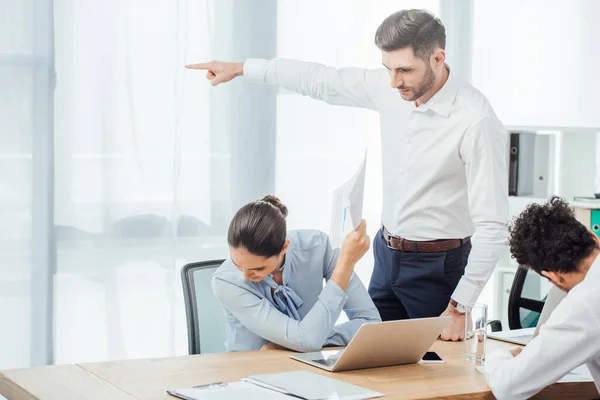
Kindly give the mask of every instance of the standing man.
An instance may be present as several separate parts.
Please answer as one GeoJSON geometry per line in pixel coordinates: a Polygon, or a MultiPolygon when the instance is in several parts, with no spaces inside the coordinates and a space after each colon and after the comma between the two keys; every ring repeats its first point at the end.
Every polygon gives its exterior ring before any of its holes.
{"type": "Polygon", "coordinates": [[[442,339],[455,341],[464,338],[464,306],[475,302],[498,262],[507,238],[508,208],[508,185],[506,162],[507,134],[486,98],[474,88],[454,75],[445,61],[445,28],[439,19],[426,10],[401,10],[385,19],[376,31],[375,43],[382,53],[383,69],[334,68],[315,63],[281,59],[267,60],[249,59],[242,63],[211,62],[191,65],[187,68],[204,70],[214,86],[241,76],[257,82],[277,85],[331,104],[367,108],[380,113],[383,172],[383,226],[374,241],[375,266],[368,290],[384,321],[391,320],[451,315],[452,320],[442,334],[442,339]],[[477,236],[472,252],[470,238],[476,230],[477,236]]]}

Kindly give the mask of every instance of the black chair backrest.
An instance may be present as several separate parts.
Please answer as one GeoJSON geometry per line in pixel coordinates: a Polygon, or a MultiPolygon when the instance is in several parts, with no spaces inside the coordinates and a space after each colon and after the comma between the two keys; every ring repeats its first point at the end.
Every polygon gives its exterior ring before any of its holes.
{"type": "Polygon", "coordinates": [[[214,297],[211,286],[212,273],[226,260],[219,260],[191,263],[184,266],[181,271],[187,324],[189,354],[199,354],[216,353],[225,351],[225,314],[219,301],[214,297]]]}
{"type": "Polygon", "coordinates": [[[523,297],[523,291],[528,273],[529,274],[535,274],[535,272],[525,267],[519,266],[516,272],[509,296],[508,309],[508,317],[509,327],[511,330],[524,328],[522,321],[523,318],[521,310],[525,310],[540,314],[544,306],[544,300],[540,299],[534,299],[523,297]]]}

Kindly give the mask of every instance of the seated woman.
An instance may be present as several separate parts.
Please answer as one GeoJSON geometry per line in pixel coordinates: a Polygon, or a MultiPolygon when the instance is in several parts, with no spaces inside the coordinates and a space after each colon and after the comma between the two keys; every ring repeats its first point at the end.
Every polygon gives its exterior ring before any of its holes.
{"type": "Polygon", "coordinates": [[[302,352],[319,350],[324,346],[342,346],[348,343],[363,323],[381,321],[379,314],[361,281],[354,272],[354,266],[369,248],[370,240],[366,233],[366,224],[364,219],[358,228],[347,235],[340,249],[332,249],[327,234],[312,230],[286,231],[287,208],[275,196],[268,196],[263,199],[248,204],[238,211],[231,222],[228,233],[230,256],[213,275],[212,283],[213,291],[224,307],[227,319],[226,334],[226,347],[228,351],[246,351],[281,347],[302,352]],[[349,322],[334,326],[342,310],[347,314],[349,322]]]}

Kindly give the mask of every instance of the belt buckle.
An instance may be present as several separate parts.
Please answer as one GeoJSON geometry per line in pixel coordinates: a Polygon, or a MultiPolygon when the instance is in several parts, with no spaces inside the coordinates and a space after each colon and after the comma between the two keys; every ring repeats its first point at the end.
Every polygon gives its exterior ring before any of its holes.
{"type": "Polygon", "coordinates": [[[393,249],[391,242],[392,237],[393,238],[390,234],[387,239],[384,238],[386,242],[388,248],[393,249]]]}
{"type": "Polygon", "coordinates": [[[404,246],[403,245],[403,244],[405,240],[404,238],[394,236],[390,234],[389,235],[389,239],[386,239],[388,248],[392,249],[393,250],[398,250],[402,251],[404,246]],[[400,241],[399,249],[392,246],[392,240],[395,239],[400,241]]]}

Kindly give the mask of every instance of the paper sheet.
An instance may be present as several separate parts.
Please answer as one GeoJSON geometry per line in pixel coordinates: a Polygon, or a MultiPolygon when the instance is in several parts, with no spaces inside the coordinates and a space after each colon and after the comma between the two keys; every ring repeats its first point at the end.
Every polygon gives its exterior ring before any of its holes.
{"type": "Polygon", "coordinates": [[[359,400],[375,398],[384,396],[384,395],[366,388],[349,383],[342,380],[335,379],[308,371],[294,371],[290,372],[255,376],[248,377],[247,380],[258,385],[264,385],[268,388],[275,388],[289,395],[298,398],[309,400],[359,400]]]}
{"type": "Polygon", "coordinates": [[[364,194],[365,178],[367,153],[365,150],[365,156],[358,170],[351,179],[338,188],[334,190],[333,197],[333,201],[332,216],[329,235],[332,247],[336,248],[341,245],[346,234],[357,227],[360,223],[362,218],[364,194]]]}
{"type": "Polygon", "coordinates": [[[254,400],[290,400],[296,398],[311,400],[361,400],[385,396],[383,394],[343,381],[307,371],[294,371],[283,373],[262,375],[245,378],[238,382],[226,383],[218,383],[170,391],[166,391],[171,395],[186,400],[229,400],[233,399],[254,400]]]}
{"type": "Polygon", "coordinates": [[[247,382],[234,382],[212,387],[179,389],[169,392],[172,396],[190,400],[229,400],[233,399],[256,400],[289,400],[290,396],[274,391],[263,388],[247,382]]]}
{"type": "Polygon", "coordinates": [[[558,381],[559,383],[576,382],[590,382],[594,380],[589,370],[586,365],[582,365],[570,372],[558,381]]]}
{"type": "MultiPolygon", "coordinates": [[[[562,378],[557,381],[557,383],[582,382],[592,382],[593,378],[589,370],[585,364],[576,368],[572,371],[568,373],[562,378]]],[[[482,366],[476,366],[476,368],[480,373],[485,374],[485,368],[482,366]]]]}

